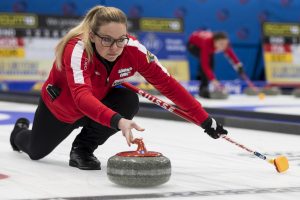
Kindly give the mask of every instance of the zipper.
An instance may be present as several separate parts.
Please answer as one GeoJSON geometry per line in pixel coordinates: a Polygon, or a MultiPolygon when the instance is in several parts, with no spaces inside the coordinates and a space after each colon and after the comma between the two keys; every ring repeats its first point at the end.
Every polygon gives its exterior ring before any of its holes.
{"type": "Polygon", "coordinates": [[[111,77],[113,73],[114,75],[114,71],[117,70],[116,63],[115,63],[111,70],[109,75],[108,76],[108,71],[106,66],[104,64],[106,75],[107,76],[105,86],[107,86],[110,80],[110,75],[111,77]]]}
{"type": "Polygon", "coordinates": [[[103,70],[107,73],[106,74],[105,86],[107,86],[110,80],[111,73],[112,75],[115,69],[116,71],[116,66],[117,60],[112,67],[112,70],[111,68],[109,75],[108,72],[108,67],[110,66],[107,66],[107,63],[101,61],[101,59],[99,59],[99,60],[103,66],[105,70],[103,70]]]}

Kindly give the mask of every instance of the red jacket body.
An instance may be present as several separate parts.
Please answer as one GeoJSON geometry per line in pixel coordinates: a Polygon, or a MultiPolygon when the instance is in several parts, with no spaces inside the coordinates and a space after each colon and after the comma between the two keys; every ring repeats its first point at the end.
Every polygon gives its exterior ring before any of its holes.
{"type": "Polygon", "coordinates": [[[164,95],[185,111],[196,120],[200,124],[207,119],[208,115],[199,102],[192,97],[161,65],[155,56],[148,52],[146,48],[135,39],[131,38],[121,54],[116,61],[109,76],[103,63],[97,57],[95,53],[89,63],[86,52],[84,48],[83,43],[80,38],[73,38],[66,44],[62,59],[62,69],[58,70],[54,61],[54,63],[48,78],[45,82],[42,88],[42,98],[46,105],[55,117],[61,121],[68,123],[73,123],[77,120],[85,116],[99,123],[109,127],[112,117],[117,113],[100,102],[106,95],[111,88],[121,83],[138,72],[150,83],[164,95]],[[53,102],[46,90],[48,83],[62,89],[60,94],[53,102]]]}
{"type": "MultiPolygon", "coordinates": [[[[198,47],[200,51],[199,52],[199,59],[203,70],[208,79],[211,80],[215,79],[215,75],[213,71],[212,72],[211,59],[210,59],[212,55],[217,52],[214,46],[213,35],[213,33],[209,31],[196,31],[191,34],[191,35],[189,39],[189,43],[194,45],[198,47]]],[[[233,50],[229,45],[228,47],[224,52],[224,53],[226,57],[233,66],[238,65],[240,62],[238,58],[235,54],[233,50]]]]}

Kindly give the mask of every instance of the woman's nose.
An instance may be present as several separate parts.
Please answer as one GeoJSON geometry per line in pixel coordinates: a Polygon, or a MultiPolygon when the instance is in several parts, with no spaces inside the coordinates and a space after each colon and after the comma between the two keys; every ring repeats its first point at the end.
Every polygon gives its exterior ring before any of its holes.
{"type": "Polygon", "coordinates": [[[110,45],[110,49],[114,50],[118,49],[118,47],[115,41],[112,45],[111,47],[110,45]]]}

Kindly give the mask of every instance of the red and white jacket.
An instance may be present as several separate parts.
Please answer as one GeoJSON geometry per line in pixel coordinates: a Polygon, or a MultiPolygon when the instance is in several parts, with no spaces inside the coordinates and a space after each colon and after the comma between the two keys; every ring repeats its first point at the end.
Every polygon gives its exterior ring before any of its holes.
{"type": "MultiPolygon", "coordinates": [[[[196,31],[191,34],[191,35],[189,39],[189,43],[194,45],[198,47],[200,49],[199,54],[199,60],[200,60],[203,71],[209,80],[211,80],[215,79],[215,75],[212,69],[211,64],[211,59],[210,59],[213,54],[217,52],[214,46],[213,35],[213,33],[209,31],[196,31]]],[[[234,67],[236,70],[236,66],[240,64],[242,64],[241,63],[238,58],[235,54],[233,50],[229,45],[228,47],[224,52],[225,56],[234,67]]]]}
{"type": "Polygon", "coordinates": [[[88,60],[86,52],[82,41],[78,37],[70,40],[65,47],[62,59],[62,71],[57,70],[55,62],[48,77],[42,88],[42,98],[45,104],[56,118],[66,123],[73,123],[77,120],[85,116],[99,123],[109,127],[113,116],[118,114],[100,102],[106,95],[111,88],[121,83],[138,72],[150,83],[164,95],[171,100],[178,106],[184,110],[200,124],[208,118],[208,115],[199,102],[192,97],[173,77],[169,75],[166,69],[158,62],[157,58],[135,39],[130,37],[128,44],[124,49],[122,53],[117,60],[109,76],[103,63],[97,58],[95,52],[90,63],[88,60]],[[45,89],[48,84],[56,86],[62,90],[60,94],[53,102],[45,89]]]}

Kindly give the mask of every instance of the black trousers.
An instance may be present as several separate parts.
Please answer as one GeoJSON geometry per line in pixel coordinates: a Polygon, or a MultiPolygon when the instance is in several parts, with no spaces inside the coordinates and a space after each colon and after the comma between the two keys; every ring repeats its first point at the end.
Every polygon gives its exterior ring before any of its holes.
{"type": "MultiPolygon", "coordinates": [[[[192,55],[198,59],[199,59],[199,65],[197,74],[196,78],[197,80],[201,80],[201,82],[199,86],[199,94],[200,96],[209,98],[209,90],[208,85],[209,87],[209,81],[206,75],[203,70],[203,69],[201,65],[201,61],[199,58],[199,54],[200,56],[201,49],[200,49],[196,46],[190,43],[187,43],[187,49],[192,55]]],[[[210,60],[210,66],[213,71],[214,69],[214,56],[212,55],[211,54],[209,58],[210,60]]]]}
{"type": "MultiPolygon", "coordinates": [[[[200,96],[209,98],[209,80],[203,70],[203,67],[201,66],[201,62],[199,59],[198,77],[197,75],[198,80],[201,80],[201,82],[199,86],[199,94],[200,96]]],[[[210,65],[212,72],[214,69],[214,57],[213,55],[209,57],[210,61],[210,65]]]]}
{"type": "MultiPolygon", "coordinates": [[[[31,159],[36,160],[40,159],[44,157],[54,150],[56,146],[60,144],[73,130],[82,126],[82,129],[75,139],[72,145],[81,151],[84,151],[91,154],[98,146],[103,144],[110,136],[117,132],[116,130],[102,125],[86,117],[84,117],[72,124],[61,122],[51,113],[41,98],[39,104],[35,113],[32,130],[22,130],[16,134],[14,144],[22,151],[27,153],[31,159]]],[[[138,97],[135,93],[125,88],[113,88],[101,102],[127,119],[132,119],[138,111],[138,106],[139,102],[138,97]]]]}

